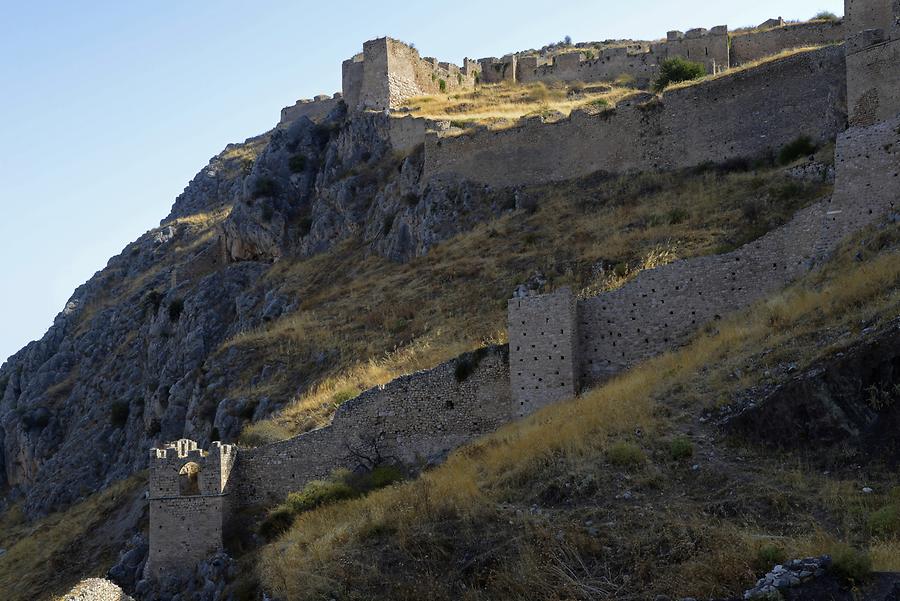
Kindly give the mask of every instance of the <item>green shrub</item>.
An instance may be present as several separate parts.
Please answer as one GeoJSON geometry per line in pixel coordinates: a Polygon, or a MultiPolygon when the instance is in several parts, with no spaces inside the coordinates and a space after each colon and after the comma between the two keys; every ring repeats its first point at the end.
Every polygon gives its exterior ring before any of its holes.
{"type": "Polygon", "coordinates": [[[680,57],[675,57],[664,61],[660,66],[660,73],[653,85],[654,91],[660,92],[670,85],[675,83],[697,79],[706,75],[706,67],[701,63],[690,61],[680,57]]]}
{"type": "Polygon", "coordinates": [[[689,219],[690,213],[686,210],[682,208],[678,207],[669,211],[667,215],[667,222],[672,225],[676,225],[684,222],[689,219]]]}
{"type": "Polygon", "coordinates": [[[834,22],[840,19],[833,12],[827,11],[821,11],[814,16],[812,20],[821,21],[829,21],[834,22]]]}
{"type": "Polygon", "coordinates": [[[800,158],[808,156],[816,152],[816,146],[808,136],[801,136],[784,146],[779,153],[778,158],[779,164],[786,165],[800,158]]]}
{"type": "Polygon", "coordinates": [[[351,387],[344,388],[336,391],[332,397],[333,401],[337,406],[359,395],[359,390],[355,387],[351,386],[351,387]]]}
{"type": "Polygon", "coordinates": [[[832,569],[837,575],[848,582],[859,583],[866,579],[872,571],[872,560],[870,555],[865,551],[858,550],[846,544],[840,543],[830,549],[830,554],[833,562],[832,569]]]}
{"type": "Polygon", "coordinates": [[[280,505],[269,511],[259,527],[259,533],[268,541],[272,540],[282,533],[289,529],[293,523],[295,515],[291,508],[286,505],[280,505]]]}
{"type": "Polygon", "coordinates": [[[891,535],[900,533],[900,504],[890,504],[868,515],[867,524],[870,532],[877,535],[891,535]]]}
{"type": "Polygon", "coordinates": [[[328,504],[356,497],[361,494],[342,479],[334,480],[315,480],[308,483],[301,491],[289,494],[285,503],[295,513],[300,513],[328,504]]]}
{"type": "Polygon", "coordinates": [[[115,402],[111,405],[110,412],[110,421],[113,426],[118,427],[124,426],[127,422],[130,412],[130,404],[126,401],[120,400],[115,402]]]}
{"type": "Polygon", "coordinates": [[[183,300],[179,298],[174,298],[170,303],[168,307],[168,315],[171,322],[177,322],[182,314],[184,306],[183,300]]]}
{"type": "Polygon", "coordinates": [[[274,179],[266,177],[262,177],[257,179],[254,185],[253,195],[252,196],[254,199],[262,197],[273,197],[277,192],[277,183],[274,179]]]}
{"type": "Polygon", "coordinates": [[[288,164],[289,168],[292,173],[300,173],[304,171],[306,167],[307,161],[306,156],[299,154],[297,154],[290,157],[288,164]]]}
{"type": "Polygon", "coordinates": [[[774,544],[768,543],[760,546],[757,550],[754,560],[754,568],[759,572],[766,572],[772,569],[774,565],[783,564],[787,559],[787,555],[784,549],[774,544]]]}
{"type": "Polygon", "coordinates": [[[447,85],[445,80],[443,79],[439,79],[438,82],[439,88],[441,93],[445,93],[447,85]]]}
{"type": "Polygon", "coordinates": [[[396,466],[378,466],[367,474],[368,478],[368,487],[373,490],[385,487],[403,480],[404,476],[403,472],[396,466]]]}
{"type": "Polygon", "coordinates": [[[692,442],[686,436],[681,436],[672,440],[669,445],[669,452],[670,456],[673,460],[677,460],[689,458],[692,456],[694,451],[692,442]]]}
{"type": "Polygon", "coordinates": [[[621,467],[637,467],[643,465],[646,461],[646,457],[642,449],[635,444],[627,442],[619,442],[612,445],[606,450],[606,458],[612,464],[621,467]]]}
{"type": "Polygon", "coordinates": [[[605,108],[609,106],[609,101],[603,98],[599,98],[593,100],[588,103],[589,106],[596,108],[601,109],[605,108]]]}

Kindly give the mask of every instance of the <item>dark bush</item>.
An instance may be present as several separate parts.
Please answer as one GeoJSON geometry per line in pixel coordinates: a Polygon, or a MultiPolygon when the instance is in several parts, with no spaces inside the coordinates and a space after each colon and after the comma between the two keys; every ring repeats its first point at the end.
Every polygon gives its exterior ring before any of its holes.
{"type": "Polygon", "coordinates": [[[782,547],[772,544],[764,544],[757,549],[756,556],[754,560],[754,567],[756,571],[761,573],[770,571],[776,565],[783,564],[787,559],[787,555],[785,551],[782,547]]]}
{"type": "Polygon", "coordinates": [[[445,93],[447,85],[445,80],[441,78],[438,82],[439,88],[441,93],[445,93]]]}
{"type": "Polygon", "coordinates": [[[261,208],[261,216],[264,222],[271,222],[274,216],[274,208],[270,202],[264,202],[261,208]]]}
{"type": "Polygon", "coordinates": [[[289,168],[292,173],[300,173],[304,171],[306,167],[307,163],[307,158],[303,155],[297,154],[290,157],[288,164],[289,168]]]}
{"type": "Polygon", "coordinates": [[[171,322],[177,322],[182,314],[184,306],[183,300],[179,298],[175,298],[169,303],[168,310],[168,315],[171,322]]]}
{"type": "Polygon", "coordinates": [[[465,381],[474,371],[477,366],[476,365],[472,358],[466,355],[457,359],[454,371],[455,379],[460,383],[465,381]]]}
{"type": "Polygon", "coordinates": [[[111,406],[110,411],[110,421],[113,426],[118,427],[123,427],[127,422],[130,412],[130,404],[126,401],[119,400],[114,402],[111,406]]]}
{"type": "Polygon", "coordinates": [[[293,522],[295,515],[291,508],[285,505],[280,505],[269,512],[260,525],[259,530],[260,534],[265,540],[270,541],[282,533],[289,529],[293,522]]]}
{"type": "Polygon", "coordinates": [[[677,460],[689,458],[693,455],[693,446],[690,440],[687,437],[681,436],[671,440],[669,447],[669,452],[670,456],[673,460],[677,460]]]}
{"type": "Polygon", "coordinates": [[[161,305],[164,296],[160,291],[152,290],[145,295],[143,302],[145,312],[149,311],[154,314],[156,313],[161,305]]]}
{"type": "Polygon", "coordinates": [[[900,533],[900,503],[887,505],[869,515],[867,521],[868,528],[874,535],[892,535],[900,533]]]}
{"type": "Polygon", "coordinates": [[[816,146],[808,136],[801,136],[784,146],[778,154],[778,163],[782,165],[786,165],[800,158],[809,156],[816,152],[816,146]]]}
{"type": "Polygon", "coordinates": [[[706,67],[701,63],[690,61],[680,57],[675,57],[664,61],[660,66],[660,73],[653,85],[654,91],[660,92],[670,85],[675,83],[697,79],[706,75],[706,67]]]}
{"type": "Polygon", "coordinates": [[[863,581],[870,575],[872,568],[872,560],[870,556],[867,552],[858,550],[846,544],[839,544],[832,548],[830,554],[833,560],[832,569],[838,576],[847,581],[855,584],[863,581]]]}
{"type": "Polygon", "coordinates": [[[274,179],[267,177],[261,177],[256,180],[252,196],[254,199],[262,197],[273,197],[277,192],[277,183],[274,179]]]}

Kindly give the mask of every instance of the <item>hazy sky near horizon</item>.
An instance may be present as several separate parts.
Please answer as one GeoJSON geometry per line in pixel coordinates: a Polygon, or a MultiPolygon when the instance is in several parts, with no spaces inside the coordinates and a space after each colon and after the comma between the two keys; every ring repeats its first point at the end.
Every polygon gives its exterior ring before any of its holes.
{"type": "Polygon", "coordinates": [[[802,0],[711,3],[707,0],[664,0],[537,2],[530,0],[427,2],[314,2],[214,0],[0,1],[0,204],[4,212],[0,225],[0,363],[30,341],[41,338],[76,287],[87,280],[128,243],[159,223],[191,178],[226,145],[266,131],[277,122],[280,109],[300,98],[340,91],[340,61],[360,51],[364,40],[387,35],[413,43],[424,54],[459,64],[463,57],[501,56],[509,51],[538,47],[569,35],[576,41],[616,38],[658,39],[668,30],[726,24],[732,28],[757,24],[770,17],[804,20],[825,9],[842,15],[841,0],[802,0]]]}

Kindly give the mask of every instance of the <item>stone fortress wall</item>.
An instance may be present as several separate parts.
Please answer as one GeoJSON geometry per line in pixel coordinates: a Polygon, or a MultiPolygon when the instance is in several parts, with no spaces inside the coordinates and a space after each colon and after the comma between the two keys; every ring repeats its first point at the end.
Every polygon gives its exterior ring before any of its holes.
{"type": "Polygon", "coordinates": [[[526,120],[522,126],[500,131],[482,130],[453,137],[442,137],[430,131],[425,137],[425,183],[435,178],[461,179],[499,186],[515,186],[550,182],[575,178],[600,171],[617,172],[679,168],[740,157],[753,157],[777,150],[803,134],[818,142],[831,141],[846,125],[846,73],[843,47],[831,46],[814,51],[798,54],[753,68],[665,93],[660,99],[637,96],[634,100],[620,102],[616,109],[598,114],[575,110],[569,118],[547,125],[538,118],[526,120]]]}
{"type": "Polygon", "coordinates": [[[497,428],[511,419],[512,401],[509,391],[509,373],[506,347],[490,347],[458,358],[431,369],[400,377],[383,386],[372,389],[341,405],[329,426],[296,437],[286,441],[242,451],[232,478],[233,486],[229,491],[235,507],[280,502],[289,492],[299,490],[308,480],[325,477],[338,468],[353,469],[360,465],[361,458],[372,459],[377,455],[410,465],[427,465],[441,461],[449,451],[497,428]]]}
{"type": "Polygon", "coordinates": [[[156,578],[167,571],[196,564],[221,549],[225,511],[225,490],[230,478],[236,455],[236,447],[214,442],[208,452],[198,449],[195,441],[179,440],[162,449],[150,449],[149,503],[150,507],[150,546],[145,575],[156,578]]]}
{"type": "Polygon", "coordinates": [[[844,21],[811,21],[802,23],[788,24],[770,28],[745,32],[732,32],[731,39],[730,66],[737,66],[777,54],[784,50],[812,46],[841,43],[845,40],[844,21]]]}
{"type": "MultiPolygon", "coordinates": [[[[619,290],[576,301],[570,290],[509,301],[509,347],[485,348],[428,370],[405,376],[365,393],[339,407],[331,425],[279,443],[237,452],[232,446],[213,443],[208,454],[197,449],[195,442],[183,440],[150,452],[150,557],[146,571],[150,577],[193,565],[222,546],[222,533],[229,515],[243,507],[277,502],[309,481],[342,467],[350,468],[382,458],[420,465],[441,461],[449,451],[541,406],[569,398],[581,388],[595,384],[647,357],[677,346],[701,325],[777,289],[818,265],[844,236],[898,209],[900,182],[900,88],[881,85],[900,71],[900,63],[878,63],[893,48],[893,28],[900,17],[899,0],[846,0],[862,7],[853,13],[864,32],[849,49],[848,68],[862,71],[847,78],[848,96],[861,101],[851,107],[851,128],[837,136],[835,189],[832,197],[798,212],[788,224],[732,253],[681,261],[642,274],[619,290]]],[[[818,53],[818,62],[803,62],[807,69],[830,73],[823,65],[836,59],[833,49],[818,53]]],[[[730,93],[724,88],[705,102],[722,102],[730,93]]],[[[771,94],[772,81],[758,83],[771,94]]],[[[831,83],[812,94],[831,90],[831,83]]]]}
{"type": "Polygon", "coordinates": [[[383,110],[396,107],[408,98],[425,95],[474,88],[478,71],[477,63],[465,58],[462,67],[430,57],[422,58],[416,49],[400,41],[388,37],[367,41],[363,47],[363,52],[345,61],[342,66],[342,94],[349,108],[357,110],[383,110]]]}
{"type": "Polygon", "coordinates": [[[625,46],[619,45],[559,54],[552,57],[531,56],[509,57],[515,60],[510,66],[509,60],[481,59],[483,73],[506,69],[515,73],[515,80],[523,83],[532,82],[580,81],[584,82],[611,81],[622,75],[634,77],[636,87],[646,88],[657,75],[660,63],[670,58],[680,57],[704,64],[708,73],[715,74],[730,67],[729,52],[729,38],[727,26],[718,26],[708,30],[698,27],[687,32],[669,31],[665,40],[653,42],[639,42],[625,46]]]}
{"type": "Polygon", "coordinates": [[[342,97],[341,93],[336,93],[332,96],[320,95],[312,99],[303,99],[299,100],[292,106],[283,108],[278,126],[283,126],[293,122],[304,116],[317,123],[323,120],[333,110],[340,104],[342,97]]]}

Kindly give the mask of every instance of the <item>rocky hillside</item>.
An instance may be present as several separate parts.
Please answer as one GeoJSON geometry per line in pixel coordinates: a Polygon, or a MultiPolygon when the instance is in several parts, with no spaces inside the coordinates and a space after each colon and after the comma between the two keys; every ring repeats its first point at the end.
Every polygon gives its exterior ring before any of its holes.
{"type": "Polygon", "coordinates": [[[648,256],[693,256],[735,246],[784,221],[795,210],[828,190],[826,182],[791,179],[765,161],[665,175],[618,179],[601,176],[547,188],[495,189],[467,184],[421,182],[422,152],[399,153],[391,147],[388,115],[369,113],[348,117],[341,106],[319,124],[303,118],[240,144],[230,145],[193,179],[161,224],[124,249],[74,294],[45,336],[14,355],[0,369],[0,488],[3,506],[19,503],[29,519],[67,506],[145,467],[148,447],[185,436],[205,444],[212,440],[235,441],[247,423],[258,421],[284,408],[382,356],[394,360],[392,371],[349,379],[350,389],[335,391],[274,435],[282,437],[323,423],[337,404],[390,374],[433,364],[503,334],[504,304],[515,286],[542,270],[537,281],[611,286],[645,264],[648,256]]]}

